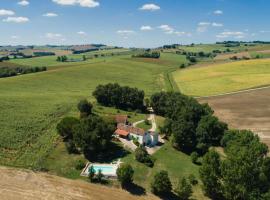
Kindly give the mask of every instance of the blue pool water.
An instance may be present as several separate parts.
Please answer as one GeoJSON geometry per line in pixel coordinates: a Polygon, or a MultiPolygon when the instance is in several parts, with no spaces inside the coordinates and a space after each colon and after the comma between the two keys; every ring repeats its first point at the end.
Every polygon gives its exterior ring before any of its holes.
{"type": "Polygon", "coordinates": [[[116,168],[113,166],[109,166],[97,165],[93,165],[93,166],[95,173],[99,173],[98,172],[100,169],[101,171],[104,175],[115,175],[116,173],[116,168]]]}

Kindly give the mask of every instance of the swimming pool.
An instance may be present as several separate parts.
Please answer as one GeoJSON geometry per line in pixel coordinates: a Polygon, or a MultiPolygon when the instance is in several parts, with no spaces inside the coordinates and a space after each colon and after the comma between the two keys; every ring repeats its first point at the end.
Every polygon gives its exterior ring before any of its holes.
{"type": "Polygon", "coordinates": [[[88,169],[89,172],[90,169],[92,165],[96,174],[97,173],[99,172],[100,169],[102,173],[102,174],[111,176],[116,176],[116,174],[117,166],[113,165],[100,165],[95,164],[91,165],[88,169]]]}

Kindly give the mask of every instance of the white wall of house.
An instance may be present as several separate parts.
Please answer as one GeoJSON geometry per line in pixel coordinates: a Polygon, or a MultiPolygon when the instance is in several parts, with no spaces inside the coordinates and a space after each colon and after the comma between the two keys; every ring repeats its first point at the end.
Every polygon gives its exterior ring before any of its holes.
{"type": "Polygon", "coordinates": [[[132,133],[129,134],[129,139],[133,140],[131,139],[133,138],[137,138],[139,143],[142,144],[144,143],[144,137],[143,136],[132,133]]]}

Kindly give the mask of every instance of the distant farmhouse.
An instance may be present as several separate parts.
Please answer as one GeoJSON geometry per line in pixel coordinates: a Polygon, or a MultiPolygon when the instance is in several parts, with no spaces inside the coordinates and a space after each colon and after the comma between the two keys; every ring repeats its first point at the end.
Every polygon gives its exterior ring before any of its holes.
{"type": "Polygon", "coordinates": [[[125,115],[117,115],[115,118],[117,124],[117,128],[115,132],[115,136],[116,135],[119,137],[124,138],[128,140],[132,140],[132,139],[136,138],[141,145],[152,147],[157,145],[158,143],[158,133],[149,131],[145,131],[145,130],[141,128],[133,127],[132,125],[128,124],[128,117],[125,115]]]}

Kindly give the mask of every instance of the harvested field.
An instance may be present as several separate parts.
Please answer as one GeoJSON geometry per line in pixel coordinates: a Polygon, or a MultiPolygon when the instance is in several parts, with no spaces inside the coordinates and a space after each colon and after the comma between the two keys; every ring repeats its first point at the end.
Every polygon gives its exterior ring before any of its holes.
{"type": "Polygon", "coordinates": [[[217,55],[214,59],[215,60],[226,60],[231,58],[235,56],[239,59],[242,59],[243,57],[250,58],[251,58],[251,57],[249,53],[250,52],[239,52],[241,53],[237,53],[221,54],[217,55]]]}
{"type": "Polygon", "coordinates": [[[270,87],[268,88],[255,90],[247,92],[214,97],[205,98],[201,98],[198,100],[202,103],[208,103],[215,110],[215,114],[223,121],[228,123],[231,128],[246,129],[252,130],[260,136],[263,142],[264,142],[270,147],[270,93],[270,87]]]}
{"type": "Polygon", "coordinates": [[[92,184],[81,181],[76,181],[54,176],[43,173],[35,173],[30,171],[0,167],[0,193],[1,199],[8,200],[15,200],[19,199],[24,200],[52,200],[50,199],[57,200],[63,199],[68,200],[111,200],[127,200],[125,199],[134,200],[154,200],[159,198],[151,195],[147,195],[139,196],[132,195],[126,191],[92,184]]]}

